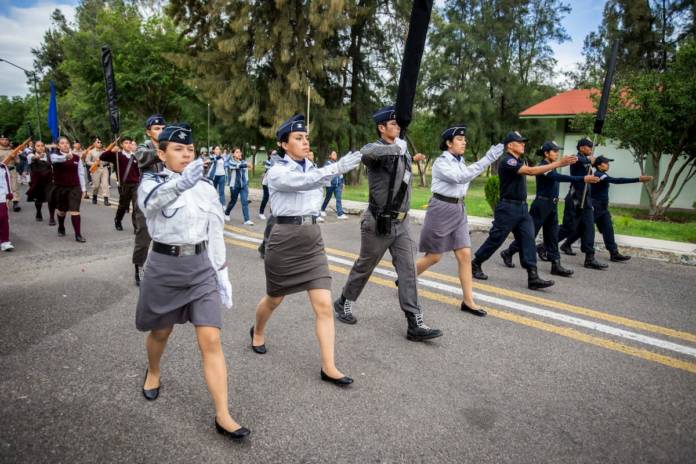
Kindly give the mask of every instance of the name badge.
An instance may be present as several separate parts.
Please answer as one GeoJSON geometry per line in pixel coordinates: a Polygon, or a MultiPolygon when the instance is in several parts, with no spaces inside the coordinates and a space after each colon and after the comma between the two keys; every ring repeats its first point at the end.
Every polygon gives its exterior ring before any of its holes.
{"type": "Polygon", "coordinates": [[[411,172],[407,170],[405,170],[403,180],[404,183],[409,184],[411,179],[411,172]]]}

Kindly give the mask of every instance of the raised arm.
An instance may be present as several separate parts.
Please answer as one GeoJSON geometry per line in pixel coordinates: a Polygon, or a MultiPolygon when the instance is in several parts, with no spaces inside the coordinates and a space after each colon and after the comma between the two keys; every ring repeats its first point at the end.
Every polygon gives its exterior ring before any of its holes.
{"type": "Polygon", "coordinates": [[[458,184],[465,184],[470,182],[482,173],[485,169],[502,155],[503,151],[503,145],[499,144],[490,148],[484,157],[468,166],[466,166],[461,170],[446,169],[448,167],[444,161],[438,158],[433,165],[432,172],[433,177],[449,183],[458,184]]]}
{"type": "Polygon", "coordinates": [[[359,165],[363,156],[360,151],[347,154],[336,163],[306,172],[292,171],[288,169],[282,164],[276,164],[268,171],[268,186],[274,190],[287,192],[311,190],[321,188],[324,184],[324,180],[338,174],[343,174],[353,169],[359,165]]]}
{"type": "Polygon", "coordinates": [[[531,167],[529,166],[522,166],[517,172],[521,175],[536,175],[543,174],[554,169],[573,164],[579,159],[575,156],[564,156],[564,157],[554,162],[548,164],[531,167]]]}

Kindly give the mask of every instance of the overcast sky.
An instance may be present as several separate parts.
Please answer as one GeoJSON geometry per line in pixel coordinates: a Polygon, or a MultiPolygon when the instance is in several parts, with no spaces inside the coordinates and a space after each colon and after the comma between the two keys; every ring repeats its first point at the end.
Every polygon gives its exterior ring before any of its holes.
{"type": "MultiPolygon", "coordinates": [[[[51,12],[59,7],[70,22],[73,18],[77,0],[0,0],[0,57],[27,69],[32,69],[32,60],[31,49],[39,46],[49,25],[51,12]]],[[[574,10],[561,22],[571,37],[570,41],[563,44],[552,44],[558,64],[559,76],[564,72],[569,70],[580,60],[583,40],[587,33],[596,29],[601,21],[601,14],[605,0],[576,0],[569,2],[574,10]]],[[[25,95],[28,91],[24,72],[0,61],[0,95],[25,95]]]]}

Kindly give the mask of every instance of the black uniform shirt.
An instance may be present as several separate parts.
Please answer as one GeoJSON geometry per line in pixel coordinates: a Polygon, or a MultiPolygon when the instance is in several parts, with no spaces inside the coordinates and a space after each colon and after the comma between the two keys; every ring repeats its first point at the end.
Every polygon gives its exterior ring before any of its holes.
{"type": "Polygon", "coordinates": [[[527,196],[526,187],[526,181],[525,176],[518,174],[519,169],[524,165],[523,161],[514,156],[509,153],[505,153],[500,159],[501,160],[499,165],[498,172],[500,180],[500,198],[503,199],[519,201],[525,201],[527,196]]]}
{"type": "MultiPolygon", "coordinates": [[[[584,182],[584,176],[571,176],[558,173],[555,168],[552,170],[536,176],[536,195],[551,198],[558,198],[559,194],[559,182],[584,182]]],[[[545,158],[539,165],[546,165],[550,163],[545,158]]]]}
{"type": "Polygon", "coordinates": [[[594,200],[607,203],[609,202],[609,190],[610,184],[619,184],[636,183],[641,180],[638,178],[614,178],[603,172],[595,169],[594,175],[600,179],[599,183],[595,184],[591,192],[591,198],[594,200]]]}
{"type": "Polygon", "coordinates": [[[583,177],[589,174],[588,169],[591,163],[590,159],[584,155],[578,152],[577,157],[577,162],[570,165],[570,175],[578,177],[580,180],[571,182],[571,189],[569,190],[569,194],[574,193],[575,197],[579,199],[582,198],[584,189],[587,188],[587,195],[590,196],[592,191],[592,184],[584,184],[583,177]]]}

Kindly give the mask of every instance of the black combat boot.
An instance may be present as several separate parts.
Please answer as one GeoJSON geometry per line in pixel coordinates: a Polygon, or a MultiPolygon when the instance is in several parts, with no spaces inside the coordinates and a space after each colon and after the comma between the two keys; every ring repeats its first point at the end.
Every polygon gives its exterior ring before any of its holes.
{"type": "Polygon", "coordinates": [[[552,261],[548,258],[548,257],[546,249],[544,245],[540,244],[536,246],[536,250],[539,260],[546,262],[552,261]]]}
{"type": "Polygon", "coordinates": [[[114,224],[115,222],[115,229],[118,231],[123,231],[122,221],[118,219],[115,219],[114,224]]]}
{"type": "Polygon", "coordinates": [[[589,269],[602,270],[606,269],[608,266],[607,264],[601,263],[595,259],[594,253],[586,253],[585,258],[584,267],[589,269]]]}
{"type": "Polygon", "coordinates": [[[571,245],[567,242],[569,241],[565,241],[561,244],[559,248],[564,254],[572,256],[576,256],[577,253],[574,252],[571,245]]]}
{"type": "Polygon", "coordinates": [[[442,331],[438,329],[433,329],[427,326],[423,321],[422,313],[414,314],[410,313],[406,313],[406,316],[408,324],[407,334],[406,339],[413,341],[423,341],[436,338],[442,336],[442,331]]]}
{"type": "Polygon", "coordinates": [[[502,259],[506,267],[510,268],[514,268],[516,266],[515,265],[512,260],[513,256],[508,249],[506,249],[500,252],[500,256],[502,259]]]}
{"type": "Polygon", "coordinates": [[[560,260],[553,260],[552,263],[551,274],[563,277],[568,277],[573,276],[574,272],[573,270],[562,267],[560,260]]]}
{"type": "Polygon", "coordinates": [[[481,264],[475,257],[472,261],[472,274],[474,278],[481,280],[486,280],[489,278],[488,277],[482,270],[481,264]]]}
{"type": "Polygon", "coordinates": [[[555,281],[549,280],[544,280],[539,277],[536,266],[531,268],[527,269],[528,275],[528,288],[533,290],[537,290],[553,286],[555,281]]]}
{"type": "Polygon", "coordinates": [[[357,319],[353,316],[352,311],[352,306],[354,302],[345,298],[342,294],[339,298],[334,301],[333,306],[336,317],[339,321],[348,324],[352,325],[357,323],[357,319]]]}
{"type": "Polygon", "coordinates": [[[19,201],[13,201],[13,210],[14,212],[18,212],[21,211],[21,207],[19,205],[19,201]]]}
{"type": "Polygon", "coordinates": [[[98,196],[93,194],[92,199],[92,204],[96,205],[98,201],[97,197],[98,196]]]}
{"type": "Polygon", "coordinates": [[[622,262],[627,261],[631,259],[631,257],[626,255],[622,255],[618,250],[610,253],[610,260],[613,262],[622,262]]]}
{"type": "Polygon", "coordinates": [[[110,206],[109,198],[108,197],[104,197],[104,205],[106,206],[110,206]]]}

